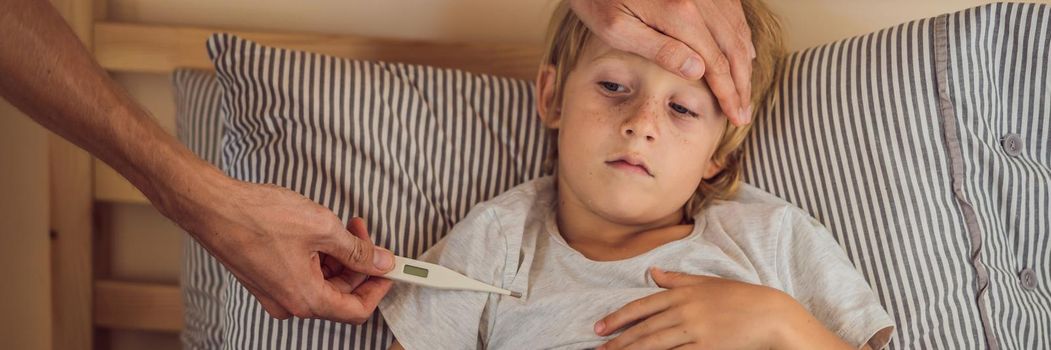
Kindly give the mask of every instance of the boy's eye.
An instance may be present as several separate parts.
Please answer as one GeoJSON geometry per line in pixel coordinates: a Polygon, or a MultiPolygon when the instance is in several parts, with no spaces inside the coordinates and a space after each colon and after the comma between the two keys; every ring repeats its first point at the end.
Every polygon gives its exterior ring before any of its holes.
{"type": "Polygon", "coordinates": [[[621,92],[625,92],[625,88],[621,85],[613,82],[606,81],[602,81],[598,83],[602,88],[610,92],[615,92],[619,93],[621,92]]]}
{"type": "Polygon", "coordinates": [[[698,114],[678,104],[674,103],[669,103],[670,108],[671,108],[676,112],[682,114],[688,115],[694,117],[698,117],[698,114]]]}

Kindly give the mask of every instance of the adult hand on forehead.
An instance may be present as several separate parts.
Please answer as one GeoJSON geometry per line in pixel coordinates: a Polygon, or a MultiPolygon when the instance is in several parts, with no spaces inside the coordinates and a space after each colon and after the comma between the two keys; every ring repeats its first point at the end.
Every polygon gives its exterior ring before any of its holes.
{"type": "Polygon", "coordinates": [[[666,69],[688,79],[705,78],[721,107],[734,125],[749,124],[751,117],[750,101],[752,60],[756,55],[751,40],[751,33],[743,12],[740,0],[570,0],[569,4],[574,12],[593,33],[616,49],[634,53],[652,60],[666,69]]]}

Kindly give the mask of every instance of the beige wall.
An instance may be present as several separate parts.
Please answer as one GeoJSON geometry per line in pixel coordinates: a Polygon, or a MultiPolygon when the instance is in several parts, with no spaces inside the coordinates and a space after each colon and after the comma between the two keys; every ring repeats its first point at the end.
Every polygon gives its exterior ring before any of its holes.
{"type": "Polygon", "coordinates": [[[0,293],[0,347],[11,349],[47,349],[51,347],[51,336],[50,252],[47,180],[48,166],[46,154],[47,133],[37,125],[4,100],[0,98],[0,274],[4,279],[0,293]]]}
{"type": "MultiPolygon", "coordinates": [[[[771,6],[784,20],[791,49],[796,50],[813,46],[838,39],[866,33],[910,20],[932,16],[994,2],[987,0],[886,0],[879,1],[864,0],[766,0],[771,6]]],[[[1031,1],[1048,3],[1048,0],[1031,1]]]]}
{"type": "MultiPolygon", "coordinates": [[[[227,28],[289,30],[328,33],[340,33],[384,37],[445,40],[541,42],[548,15],[556,0],[318,0],[305,3],[276,0],[188,0],[178,1],[156,0],[110,0],[109,14],[113,19],[157,23],[213,26],[227,28]]],[[[791,37],[790,45],[795,49],[870,31],[912,19],[930,16],[992,2],[988,0],[766,0],[784,18],[791,37]]]]}

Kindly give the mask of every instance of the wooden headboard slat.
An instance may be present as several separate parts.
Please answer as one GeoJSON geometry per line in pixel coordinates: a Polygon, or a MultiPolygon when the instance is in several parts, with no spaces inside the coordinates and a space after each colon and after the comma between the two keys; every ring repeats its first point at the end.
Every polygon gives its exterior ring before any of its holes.
{"type": "Polygon", "coordinates": [[[142,330],[168,332],[178,332],[184,327],[183,306],[179,286],[169,285],[119,281],[111,280],[96,280],[94,286],[93,320],[95,325],[101,327],[109,329],[142,330]]]}
{"type": "Polygon", "coordinates": [[[227,32],[271,46],[322,53],[335,56],[355,59],[413,63],[460,69],[473,72],[533,80],[541,55],[540,46],[510,44],[446,43],[423,41],[381,39],[342,35],[272,33],[203,28],[108,22],[96,22],[94,28],[94,49],[97,60],[108,70],[123,72],[168,73],[179,67],[211,69],[212,65],[207,55],[205,44],[208,37],[214,32],[227,32]]]}

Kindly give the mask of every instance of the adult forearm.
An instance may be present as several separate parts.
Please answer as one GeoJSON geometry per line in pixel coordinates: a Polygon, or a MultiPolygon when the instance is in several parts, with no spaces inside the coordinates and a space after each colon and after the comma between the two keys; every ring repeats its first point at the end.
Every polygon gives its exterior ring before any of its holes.
{"type": "Polygon", "coordinates": [[[0,3],[0,61],[0,94],[14,105],[46,128],[78,145],[114,168],[155,201],[163,197],[164,201],[176,200],[167,196],[156,196],[157,192],[180,192],[178,187],[187,187],[192,180],[177,177],[200,172],[187,170],[209,168],[162,129],[152,119],[95,61],[92,56],[49,2],[36,0],[6,0],[0,3]]]}
{"type": "Polygon", "coordinates": [[[257,298],[267,312],[276,317],[322,318],[341,322],[364,323],[392,285],[390,280],[363,277],[382,275],[394,267],[392,253],[373,245],[361,219],[352,220],[355,232],[350,234],[340,219],[329,210],[290,190],[276,186],[246,183],[231,179],[195,156],[159,127],[96,62],[49,3],[42,0],[3,0],[0,7],[0,94],[41,124],[108,163],[141,190],[159,210],[189,232],[204,246],[257,298]],[[336,277],[322,274],[319,262],[330,257],[344,267],[336,277]]]}

